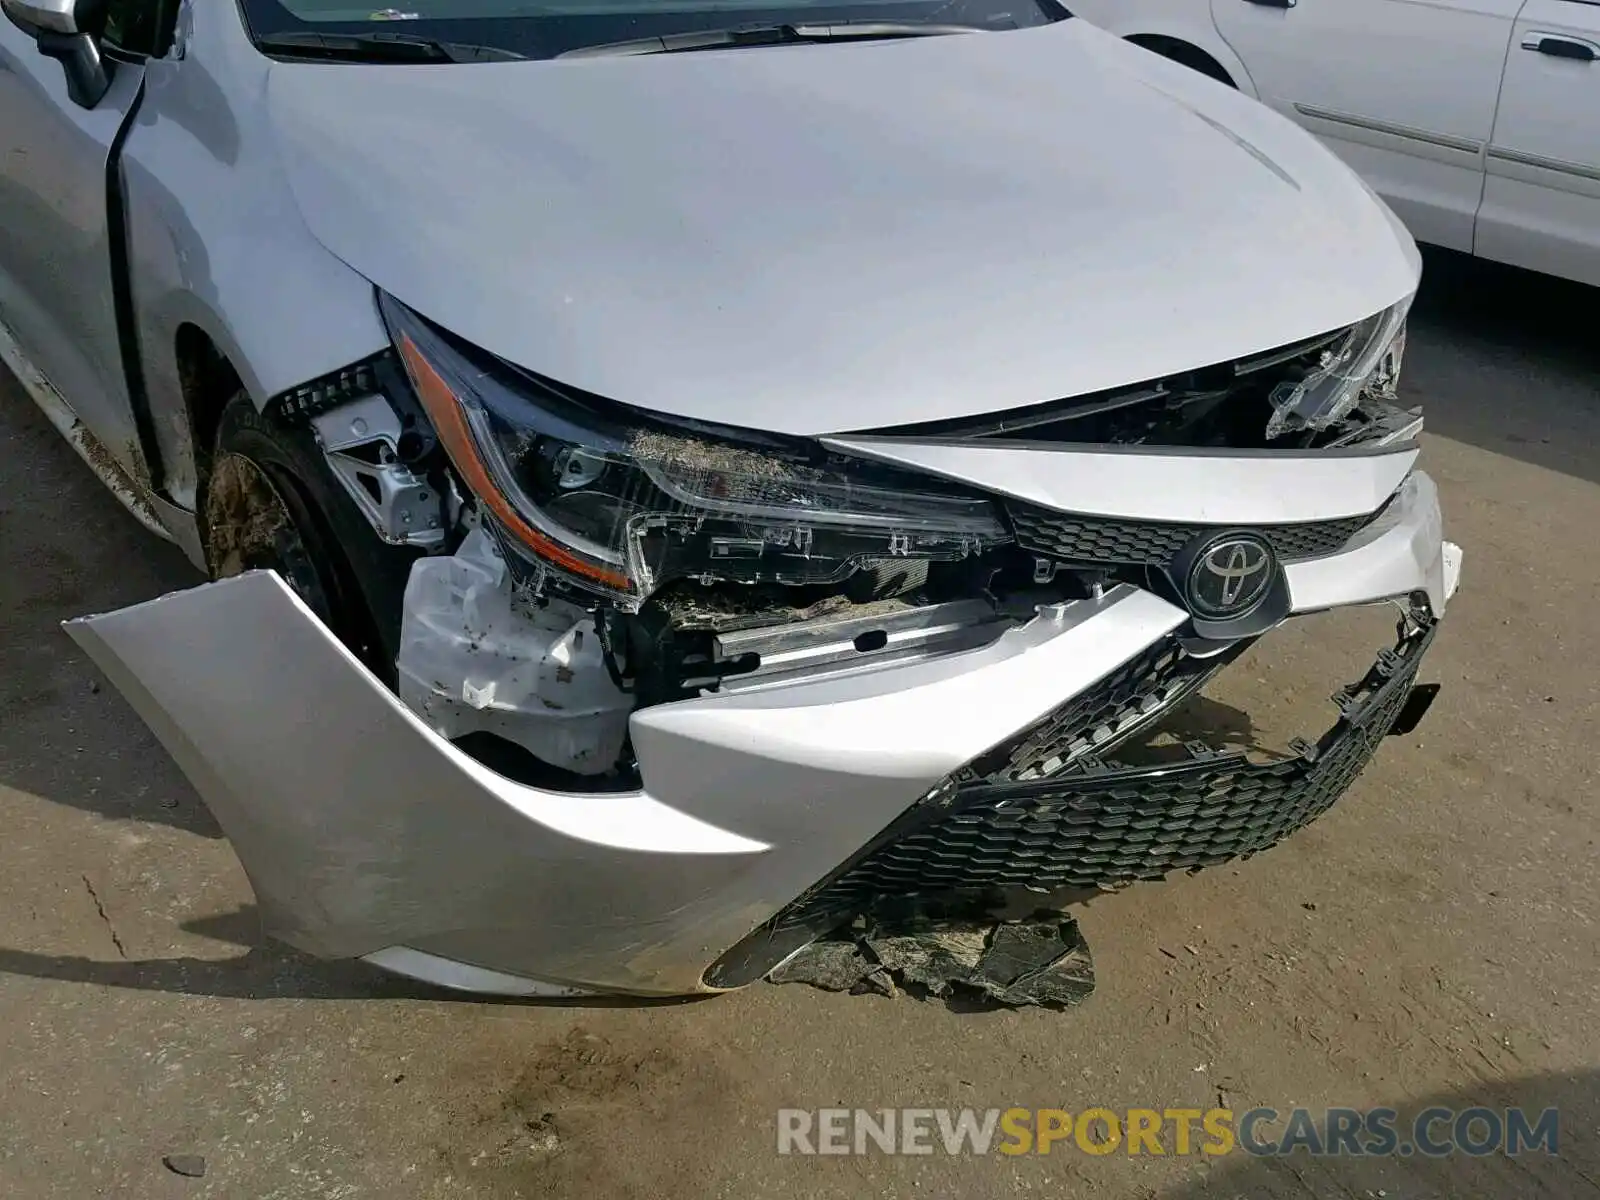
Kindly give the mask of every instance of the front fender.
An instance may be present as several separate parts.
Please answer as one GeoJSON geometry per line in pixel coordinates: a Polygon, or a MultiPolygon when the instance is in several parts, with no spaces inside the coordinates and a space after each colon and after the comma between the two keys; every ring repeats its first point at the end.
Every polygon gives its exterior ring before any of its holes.
{"type": "Polygon", "coordinates": [[[258,407],[279,392],[372,354],[388,343],[367,280],[324,249],[308,232],[286,184],[262,101],[272,63],[251,47],[232,6],[201,10],[181,55],[148,63],[145,98],[122,154],[122,169],[136,330],[164,473],[158,484],[178,504],[193,509],[197,484],[196,459],[176,347],[179,329],[190,324],[205,333],[230,363],[258,407]]]}

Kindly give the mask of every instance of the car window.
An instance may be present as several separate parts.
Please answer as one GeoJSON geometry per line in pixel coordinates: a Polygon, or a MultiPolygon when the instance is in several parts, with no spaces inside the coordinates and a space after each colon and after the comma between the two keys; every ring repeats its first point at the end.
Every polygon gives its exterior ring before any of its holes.
{"type": "Polygon", "coordinates": [[[379,30],[444,41],[468,42],[540,59],[587,46],[735,26],[785,23],[885,22],[971,25],[998,31],[1045,24],[1069,15],[1056,0],[546,0],[394,0],[360,8],[345,0],[241,0],[252,35],[258,39],[284,33],[369,34],[379,30]]]}

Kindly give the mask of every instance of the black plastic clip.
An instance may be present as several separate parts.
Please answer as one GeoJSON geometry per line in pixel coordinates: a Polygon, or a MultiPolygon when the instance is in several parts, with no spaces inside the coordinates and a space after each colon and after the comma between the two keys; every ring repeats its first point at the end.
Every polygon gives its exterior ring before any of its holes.
{"type": "Polygon", "coordinates": [[[1358,697],[1352,687],[1342,687],[1329,698],[1338,708],[1341,718],[1348,720],[1353,717],[1362,705],[1362,698],[1358,697]]]}
{"type": "Polygon", "coordinates": [[[1319,753],[1318,747],[1302,737],[1295,737],[1289,741],[1288,746],[1298,757],[1308,764],[1316,763],[1319,753]]]}

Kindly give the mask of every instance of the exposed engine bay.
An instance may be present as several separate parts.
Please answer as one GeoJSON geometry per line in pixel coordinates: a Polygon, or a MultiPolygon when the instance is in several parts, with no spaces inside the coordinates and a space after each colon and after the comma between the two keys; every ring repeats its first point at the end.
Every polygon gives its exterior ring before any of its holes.
{"type": "MultiPolygon", "coordinates": [[[[631,711],[709,693],[731,692],[945,655],[985,645],[1044,606],[1083,599],[1125,581],[1183,602],[1185,558],[1213,529],[1202,523],[1130,522],[1053,512],[946,480],[773,435],[671,422],[568,390],[485,356],[385,298],[397,352],[280,398],[279,416],[311,422],[332,468],[384,541],[421,549],[403,599],[396,666],[400,696],[437,731],[514,776],[580,788],[638,785],[626,724],[631,711]]],[[[1103,394],[892,432],[940,442],[1248,450],[1333,450],[1407,443],[1422,417],[1395,404],[1405,313],[1404,303],[1363,323],[1271,352],[1103,394]]],[[[1280,587],[1235,613],[1195,613],[1195,652],[1215,652],[1284,618],[1288,600],[1280,587]]],[[[1260,530],[1279,562],[1334,552],[1377,516],[1260,530]]]]}

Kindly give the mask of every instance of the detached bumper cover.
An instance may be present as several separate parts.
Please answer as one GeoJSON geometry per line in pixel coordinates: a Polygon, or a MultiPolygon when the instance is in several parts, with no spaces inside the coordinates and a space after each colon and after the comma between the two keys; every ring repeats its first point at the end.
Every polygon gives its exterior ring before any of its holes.
{"type": "MultiPolygon", "coordinates": [[[[357,957],[454,987],[532,994],[595,990],[674,995],[723,985],[707,968],[819,896],[818,882],[853,878],[852,890],[1031,875],[1034,881],[1131,878],[1259,849],[1327,806],[1366,760],[1422,649],[1403,648],[1403,667],[1315,758],[1264,768],[1220,759],[1132,777],[1088,765],[1087,754],[1186,695],[1217,664],[1170,653],[1188,614],[1150,592],[1123,584],[1099,598],[1048,609],[982,647],[918,663],[646,708],[629,719],[644,787],[632,793],[580,794],[537,790],[496,774],[431,731],[338,643],[274,574],[247,574],[67,626],[156,732],[225,828],[256,891],[267,932],[318,956],[357,957]],[[895,851],[880,837],[948,779],[960,801],[895,851]]],[[[1296,612],[1422,593],[1441,615],[1455,585],[1460,553],[1443,541],[1434,485],[1419,472],[1339,555],[1287,564],[1286,577],[1296,612]]]]}
{"type": "MultiPolygon", "coordinates": [[[[857,862],[780,914],[774,927],[825,926],[884,897],[1015,887],[1050,890],[1107,888],[1184,869],[1216,865],[1266,849],[1322,814],[1349,786],[1402,715],[1423,654],[1438,628],[1432,625],[1403,635],[1395,649],[1383,651],[1363,680],[1341,692],[1341,719],[1313,745],[1302,745],[1295,757],[1258,763],[1242,752],[1217,752],[1200,745],[1185,746],[1189,761],[1142,767],[1106,763],[1089,753],[1064,750],[1061,772],[1042,779],[1015,781],[1002,770],[979,778],[956,777],[905,815],[857,862]]],[[[1065,739],[1067,745],[1086,744],[1093,730],[1065,739]]]]}
{"type": "Polygon", "coordinates": [[[1183,611],[1131,586],[1042,616],[978,650],[872,674],[659,706],[633,714],[632,733],[646,789],[628,793],[565,794],[529,787],[494,773],[430,730],[348,652],[273,573],[250,573],[68,625],[69,630],[163,741],[225,829],[256,892],[267,933],[323,957],[369,957],[445,983],[484,978],[447,967],[462,964],[561,987],[657,994],[697,992],[708,964],[861,847],[940,779],[1182,624],[1183,611]]]}

